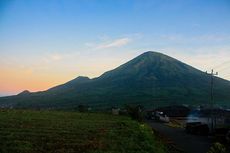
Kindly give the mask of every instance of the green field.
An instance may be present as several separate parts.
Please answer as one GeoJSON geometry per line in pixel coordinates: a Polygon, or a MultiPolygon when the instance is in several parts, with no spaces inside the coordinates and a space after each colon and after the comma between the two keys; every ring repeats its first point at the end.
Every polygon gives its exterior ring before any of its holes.
{"type": "Polygon", "coordinates": [[[151,129],[147,126],[134,121],[127,117],[121,116],[114,116],[109,114],[89,113],[68,112],[56,111],[40,111],[18,110],[0,110],[0,152],[3,153],[66,153],[120,153],[165,153],[163,145],[156,141],[152,133],[151,129]]]}

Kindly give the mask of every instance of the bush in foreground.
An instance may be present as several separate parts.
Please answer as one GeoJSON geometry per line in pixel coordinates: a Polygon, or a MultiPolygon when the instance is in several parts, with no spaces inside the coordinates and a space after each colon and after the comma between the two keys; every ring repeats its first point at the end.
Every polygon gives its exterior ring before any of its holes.
{"type": "Polygon", "coordinates": [[[214,143],[213,145],[207,153],[227,153],[226,150],[225,146],[217,142],[218,143],[214,143]]]}

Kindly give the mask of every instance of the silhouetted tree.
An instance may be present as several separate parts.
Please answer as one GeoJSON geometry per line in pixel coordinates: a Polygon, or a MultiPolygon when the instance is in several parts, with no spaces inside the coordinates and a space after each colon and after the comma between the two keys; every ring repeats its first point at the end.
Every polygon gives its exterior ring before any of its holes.
{"type": "Polygon", "coordinates": [[[144,117],[143,112],[143,106],[139,105],[134,106],[130,105],[126,105],[125,107],[127,111],[131,118],[140,122],[144,121],[143,120],[143,115],[144,117]]]}

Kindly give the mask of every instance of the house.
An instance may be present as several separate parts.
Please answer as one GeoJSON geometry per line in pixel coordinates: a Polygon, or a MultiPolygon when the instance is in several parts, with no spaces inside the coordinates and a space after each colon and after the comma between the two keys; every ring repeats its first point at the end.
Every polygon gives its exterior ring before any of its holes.
{"type": "Polygon", "coordinates": [[[115,115],[119,115],[120,111],[120,108],[112,107],[112,114],[115,115]]]}

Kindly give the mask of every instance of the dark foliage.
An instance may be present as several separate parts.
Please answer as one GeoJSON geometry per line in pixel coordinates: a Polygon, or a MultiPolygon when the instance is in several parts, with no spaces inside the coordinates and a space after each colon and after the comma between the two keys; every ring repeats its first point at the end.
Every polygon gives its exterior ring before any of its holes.
{"type": "Polygon", "coordinates": [[[129,116],[133,119],[138,121],[139,122],[143,122],[144,117],[143,112],[143,106],[139,105],[134,106],[130,105],[126,105],[125,107],[127,111],[129,116]]]}

